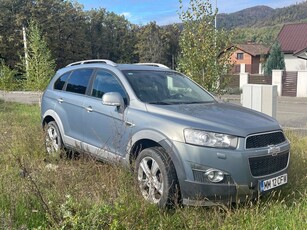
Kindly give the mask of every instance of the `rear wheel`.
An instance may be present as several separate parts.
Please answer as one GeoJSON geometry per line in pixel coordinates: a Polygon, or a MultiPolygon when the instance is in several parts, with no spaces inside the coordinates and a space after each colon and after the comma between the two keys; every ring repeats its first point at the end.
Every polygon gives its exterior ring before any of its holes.
{"type": "Polygon", "coordinates": [[[62,150],[63,150],[63,144],[60,132],[56,122],[52,121],[50,121],[45,127],[45,142],[46,150],[49,155],[60,155],[62,150]]]}
{"type": "Polygon", "coordinates": [[[174,166],[171,160],[163,148],[158,147],[154,147],[145,149],[138,155],[135,166],[139,188],[142,195],[146,200],[159,206],[164,207],[172,205],[177,201],[176,190],[177,182],[177,178],[174,166]]]}

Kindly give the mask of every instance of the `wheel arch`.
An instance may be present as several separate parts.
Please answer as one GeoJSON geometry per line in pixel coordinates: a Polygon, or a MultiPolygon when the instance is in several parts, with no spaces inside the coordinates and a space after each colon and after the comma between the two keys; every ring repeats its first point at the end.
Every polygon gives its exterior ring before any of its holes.
{"type": "Polygon", "coordinates": [[[179,153],[175,146],[173,145],[171,140],[161,133],[158,132],[153,130],[143,130],[133,135],[127,148],[127,159],[129,159],[129,162],[131,166],[132,166],[139,153],[144,149],[154,147],[159,147],[163,148],[166,153],[170,158],[174,165],[177,176],[179,181],[177,182],[181,182],[179,178],[184,178],[185,173],[184,172],[184,167],[179,153]]]}
{"type": "Polygon", "coordinates": [[[64,140],[64,134],[65,134],[64,130],[63,125],[60,118],[57,113],[52,110],[48,110],[44,113],[42,121],[42,124],[43,128],[45,124],[51,121],[55,121],[59,129],[60,133],[62,137],[63,142],[64,140]]]}

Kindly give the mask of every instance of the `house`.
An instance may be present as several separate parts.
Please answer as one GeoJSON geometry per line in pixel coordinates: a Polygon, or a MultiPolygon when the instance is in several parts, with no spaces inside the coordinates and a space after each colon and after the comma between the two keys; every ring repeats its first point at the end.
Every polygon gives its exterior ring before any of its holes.
{"type": "Polygon", "coordinates": [[[235,64],[234,67],[233,72],[235,73],[246,72],[252,74],[257,74],[262,73],[262,64],[261,64],[264,58],[268,55],[269,50],[270,49],[260,44],[249,43],[247,44],[241,44],[237,45],[235,50],[231,57],[232,62],[235,64]]]}
{"type": "Polygon", "coordinates": [[[299,23],[295,24],[288,24],[284,25],[278,35],[277,39],[281,46],[281,50],[284,54],[285,62],[285,67],[286,71],[292,71],[307,70],[307,23],[299,23]]]}

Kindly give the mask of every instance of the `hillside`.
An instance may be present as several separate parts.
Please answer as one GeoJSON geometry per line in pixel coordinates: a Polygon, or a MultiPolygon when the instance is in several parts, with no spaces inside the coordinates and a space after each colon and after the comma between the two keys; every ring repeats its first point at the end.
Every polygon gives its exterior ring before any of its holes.
{"type": "Polygon", "coordinates": [[[245,9],[234,13],[226,14],[219,14],[217,18],[217,24],[219,28],[231,29],[235,28],[258,27],[262,27],[275,26],[281,24],[295,22],[307,21],[307,1],[286,7],[274,9],[266,6],[257,6],[245,9]]]}
{"type": "Polygon", "coordinates": [[[261,20],[265,21],[266,20],[273,14],[275,10],[269,7],[265,6],[257,6],[249,8],[233,13],[229,14],[219,14],[217,17],[217,24],[218,28],[232,29],[238,27],[246,27],[254,25],[260,21],[261,20]]]}
{"type": "Polygon", "coordinates": [[[279,8],[275,9],[270,17],[265,20],[260,20],[257,24],[258,27],[267,26],[273,26],[277,24],[281,24],[297,22],[307,21],[307,1],[304,2],[299,4],[288,6],[289,7],[279,8]]]}

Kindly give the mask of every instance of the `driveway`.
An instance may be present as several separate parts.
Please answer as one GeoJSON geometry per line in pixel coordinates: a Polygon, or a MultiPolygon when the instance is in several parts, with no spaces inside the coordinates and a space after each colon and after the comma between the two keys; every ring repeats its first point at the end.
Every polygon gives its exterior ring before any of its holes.
{"type": "Polygon", "coordinates": [[[283,97],[279,97],[278,99],[277,110],[277,119],[284,128],[289,128],[293,130],[301,131],[307,135],[307,98],[301,98],[283,97]]]}
{"type": "MultiPolygon", "coordinates": [[[[276,118],[284,129],[290,129],[302,134],[307,135],[307,98],[287,97],[278,97],[277,100],[277,116],[276,118]]],[[[240,96],[236,95],[224,95],[221,99],[225,101],[227,101],[231,103],[240,104],[240,96]]]]}

